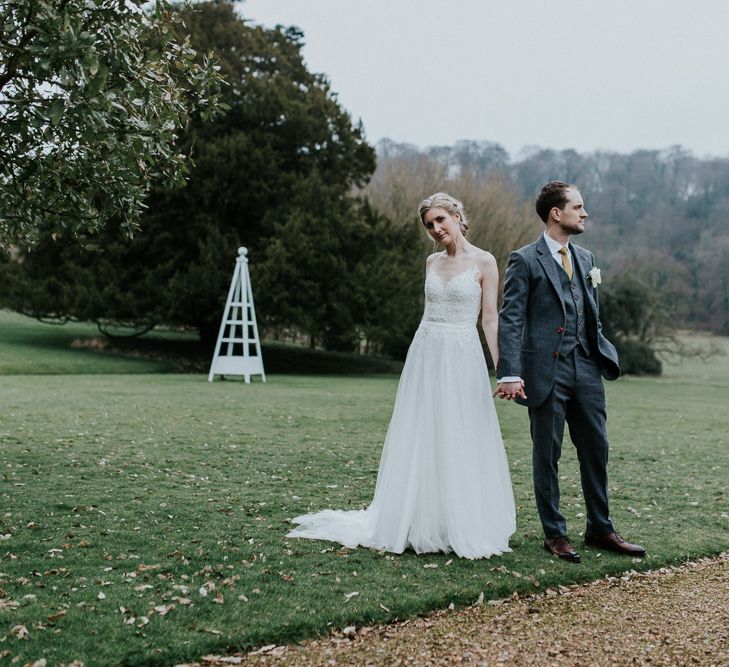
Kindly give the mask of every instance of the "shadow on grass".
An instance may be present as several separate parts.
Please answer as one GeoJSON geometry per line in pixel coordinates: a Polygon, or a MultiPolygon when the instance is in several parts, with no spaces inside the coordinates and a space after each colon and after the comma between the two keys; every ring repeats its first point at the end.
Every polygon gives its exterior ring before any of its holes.
{"type": "MultiPolygon", "coordinates": [[[[208,373],[214,346],[201,343],[195,334],[190,332],[158,329],[138,338],[109,338],[99,335],[95,325],[86,323],[69,323],[65,325],[44,324],[34,319],[0,310],[0,374],[150,373],[159,372],[208,373]]],[[[402,363],[382,358],[351,354],[331,352],[278,342],[263,342],[262,350],[266,374],[323,374],[330,375],[384,373],[400,373],[402,363]]]]}

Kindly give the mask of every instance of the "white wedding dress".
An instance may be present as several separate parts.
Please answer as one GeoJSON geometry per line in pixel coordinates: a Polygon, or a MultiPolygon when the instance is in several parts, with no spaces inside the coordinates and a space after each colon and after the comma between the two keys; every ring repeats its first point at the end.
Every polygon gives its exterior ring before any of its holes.
{"type": "Polygon", "coordinates": [[[342,511],[326,510],[293,518],[297,525],[287,536],[338,542],[352,548],[359,545],[401,554],[408,546],[418,553],[444,551],[469,559],[482,558],[509,551],[508,540],[515,530],[515,507],[509,472],[482,349],[476,326],[482,298],[479,272],[474,266],[444,282],[433,268],[425,278],[425,312],[408,351],[380,461],[374,499],[367,509],[342,511]]]}

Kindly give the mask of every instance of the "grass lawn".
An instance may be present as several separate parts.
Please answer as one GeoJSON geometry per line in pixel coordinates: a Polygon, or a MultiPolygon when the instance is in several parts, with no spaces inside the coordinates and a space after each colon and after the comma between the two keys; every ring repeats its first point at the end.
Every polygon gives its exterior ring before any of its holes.
{"type": "MultiPolygon", "coordinates": [[[[282,643],[353,623],[359,625],[416,615],[443,606],[472,604],[482,591],[487,599],[590,579],[632,568],[639,570],[726,550],[729,538],[728,454],[729,356],[671,366],[660,379],[627,378],[607,385],[612,446],[610,476],[612,512],[619,531],[648,547],[649,557],[638,561],[582,548],[583,562],[578,566],[553,560],[544,552],[531,490],[530,449],[526,409],[498,402],[518,507],[518,531],[512,541],[513,553],[483,561],[466,561],[446,555],[392,556],[363,549],[345,550],[328,543],[285,539],[290,517],[313,509],[363,507],[372,497],[380,451],[397,385],[397,376],[271,376],[268,383],[207,382],[205,375],[161,374],[142,366],[121,375],[118,367],[92,375],[70,375],[75,363],[69,355],[66,375],[0,375],[0,590],[0,656],[18,657],[18,665],[45,657],[50,666],[81,659],[86,665],[166,665],[266,643],[282,643]]],[[[566,447],[561,468],[564,509],[577,544],[584,520],[574,449],[566,447]]],[[[99,354],[81,350],[68,353],[83,356],[93,366],[99,354]]],[[[27,344],[28,360],[43,354],[42,348],[27,344]]]]}
{"type": "MultiPolygon", "coordinates": [[[[37,320],[7,311],[0,310],[0,375],[13,374],[105,374],[189,372],[209,372],[214,345],[207,347],[200,343],[196,334],[188,331],[155,330],[139,338],[111,340],[102,337],[95,325],[86,323],[69,323],[65,325],[40,324],[37,320]]],[[[264,340],[262,350],[267,374],[286,373],[307,374],[336,374],[399,373],[403,364],[385,359],[309,349],[301,346],[264,340]]]]}
{"type": "Polygon", "coordinates": [[[157,373],[173,371],[173,366],[169,361],[134,358],[81,346],[86,342],[101,335],[95,325],[83,323],[69,323],[62,326],[50,324],[43,325],[34,319],[0,309],[0,375],[13,374],[64,374],[157,373]]]}

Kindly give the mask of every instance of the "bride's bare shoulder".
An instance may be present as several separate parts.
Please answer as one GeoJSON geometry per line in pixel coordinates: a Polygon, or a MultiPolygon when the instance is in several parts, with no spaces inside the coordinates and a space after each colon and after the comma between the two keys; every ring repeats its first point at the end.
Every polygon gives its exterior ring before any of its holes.
{"type": "Polygon", "coordinates": [[[429,269],[433,264],[443,253],[441,252],[433,252],[427,257],[426,262],[426,269],[429,269]]]}
{"type": "Polygon", "coordinates": [[[496,260],[492,253],[474,246],[473,249],[474,253],[474,257],[477,265],[481,268],[487,269],[496,266],[496,260]]]}

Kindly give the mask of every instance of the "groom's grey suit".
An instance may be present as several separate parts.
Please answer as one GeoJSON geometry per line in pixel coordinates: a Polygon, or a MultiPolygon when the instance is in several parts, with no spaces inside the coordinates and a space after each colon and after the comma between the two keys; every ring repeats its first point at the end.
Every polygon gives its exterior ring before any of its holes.
{"type": "Polygon", "coordinates": [[[526,399],[516,398],[517,402],[528,406],[533,444],[533,474],[537,507],[546,537],[558,537],[566,534],[566,522],[559,509],[558,465],[566,422],[579,459],[581,479],[587,514],[587,535],[602,535],[614,532],[608,509],[607,476],[608,443],[605,426],[606,416],[604,391],[601,376],[614,381],[620,374],[617,353],[613,345],[603,336],[600,323],[597,290],[591,283],[589,272],[595,265],[592,253],[570,242],[569,247],[572,257],[573,272],[572,281],[554,259],[545,239],[542,235],[538,241],[511,253],[505,276],[504,297],[499,316],[499,358],[497,378],[518,377],[524,380],[526,399]]]}

